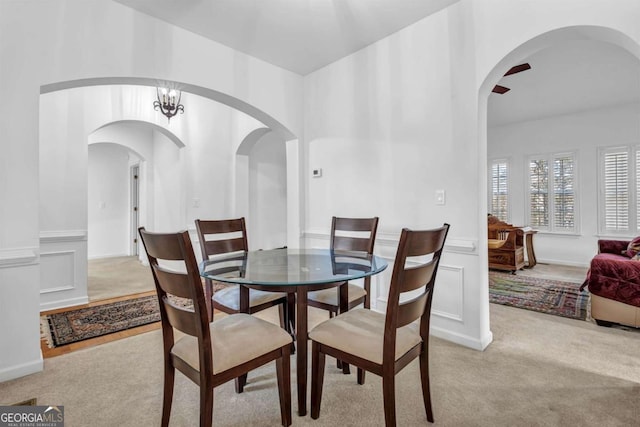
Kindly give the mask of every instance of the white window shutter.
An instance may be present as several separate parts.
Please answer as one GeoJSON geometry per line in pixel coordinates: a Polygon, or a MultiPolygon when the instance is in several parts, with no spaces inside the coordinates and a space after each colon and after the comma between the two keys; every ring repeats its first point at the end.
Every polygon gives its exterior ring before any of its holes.
{"type": "Polygon", "coordinates": [[[625,231],[629,229],[629,209],[630,205],[629,194],[629,153],[625,148],[624,150],[612,151],[604,154],[604,214],[605,230],[610,231],[625,231]]]}
{"type": "Polygon", "coordinates": [[[491,214],[503,221],[508,221],[508,163],[504,160],[497,160],[492,163],[491,178],[491,214]]]}

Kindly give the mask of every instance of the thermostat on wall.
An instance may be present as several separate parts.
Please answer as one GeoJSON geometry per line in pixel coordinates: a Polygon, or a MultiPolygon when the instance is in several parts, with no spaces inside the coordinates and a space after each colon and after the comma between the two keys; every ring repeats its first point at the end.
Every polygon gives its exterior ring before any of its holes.
{"type": "Polygon", "coordinates": [[[312,176],[315,177],[321,177],[322,175],[322,170],[321,168],[317,168],[312,170],[312,176]]]}

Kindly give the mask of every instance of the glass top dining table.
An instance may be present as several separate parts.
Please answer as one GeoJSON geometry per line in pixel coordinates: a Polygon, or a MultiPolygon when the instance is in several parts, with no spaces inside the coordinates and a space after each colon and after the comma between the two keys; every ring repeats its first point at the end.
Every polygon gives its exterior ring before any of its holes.
{"type": "Polygon", "coordinates": [[[307,346],[299,343],[307,343],[308,322],[307,307],[307,292],[339,286],[341,312],[348,310],[348,286],[341,286],[348,281],[378,274],[387,268],[387,263],[382,257],[355,252],[345,252],[326,249],[283,249],[261,250],[235,253],[205,260],[200,265],[200,275],[214,281],[243,285],[240,289],[240,312],[248,312],[249,304],[249,288],[268,291],[296,293],[296,325],[295,332],[297,344],[296,352],[298,395],[298,412],[300,416],[306,415],[307,376],[308,352],[307,346]]]}

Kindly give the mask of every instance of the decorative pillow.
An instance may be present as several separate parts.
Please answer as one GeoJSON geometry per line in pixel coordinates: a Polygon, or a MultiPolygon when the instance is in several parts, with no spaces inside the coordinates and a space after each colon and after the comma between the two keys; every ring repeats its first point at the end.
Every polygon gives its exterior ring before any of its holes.
{"type": "Polygon", "coordinates": [[[635,238],[629,243],[627,247],[626,254],[629,258],[632,258],[636,256],[640,251],[640,236],[635,238]]]}

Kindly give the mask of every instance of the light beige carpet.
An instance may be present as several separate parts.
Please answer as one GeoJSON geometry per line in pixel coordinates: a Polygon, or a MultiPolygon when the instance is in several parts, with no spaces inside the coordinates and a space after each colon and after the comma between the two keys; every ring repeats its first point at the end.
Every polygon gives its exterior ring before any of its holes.
{"type": "MultiPolygon", "coordinates": [[[[472,350],[435,338],[431,338],[431,369],[434,412],[437,426],[637,426],[640,419],[640,332],[603,328],[590,322],[580,321],[491,304],[491,318],[494,341],[485,352],[472,350]]],[[[160,331],[156,331],[45,360],[45,372],[0,384],[0,403],[10,403],[37,396],[38,404],[65,405],[66,427],[85,426],[159,426],[162,398],[162,343],[160,331]]],[[[318,420],[297,416],[295,376],[292,374],[293,426],[383,426],[381,379],[369,373],[365,386],[356,385],[355,374],[344,376],[335,367],[335,361],[328,358],[321,414],[318,420]]],[[[215,389],[214,426],[280,426],[274,364],[251,372],[245,394],[235,394],[232,382],[215,389]]],[[[413,362],[396,377],[398,426],[422,426],[427,424],[421,398],[418,365],[413,362]]],[[[198,422],[198,388],[182,375],[177,375],[171,426],[196,426],[198,422]]],[[[322,315],[312,312],[312,322],[320,322],[322,315]]],[[[275,311],[263,314],[275,319],[275,311]]]]}
{"type": "Polygon", "coordinates": [[[150,268],[141,264],[135,256],[128,256],[124,257],[114,257],[88,260],[88,295],[90,301],[95,301],[155,290],[155,288],[150,268]]]}

